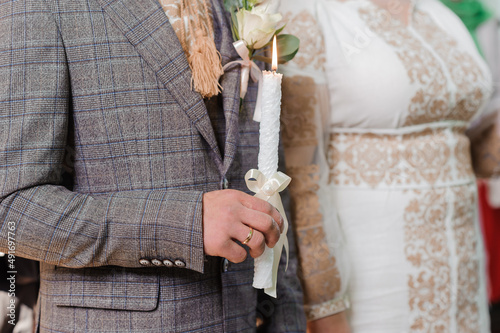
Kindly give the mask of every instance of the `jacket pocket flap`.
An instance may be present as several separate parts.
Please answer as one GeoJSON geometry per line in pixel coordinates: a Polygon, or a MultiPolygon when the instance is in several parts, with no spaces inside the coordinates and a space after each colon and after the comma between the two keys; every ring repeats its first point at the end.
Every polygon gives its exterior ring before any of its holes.
{"type": "Polygon", "coordinates": [[[58,306],[64,306],[137,311],[151,311],[157,308],[159,299],[159,272],[155,269],[112,267],[106,267],[75,269],[42,265],[41,274],[41,286],[40,291],[42,295],[58,306]]]}

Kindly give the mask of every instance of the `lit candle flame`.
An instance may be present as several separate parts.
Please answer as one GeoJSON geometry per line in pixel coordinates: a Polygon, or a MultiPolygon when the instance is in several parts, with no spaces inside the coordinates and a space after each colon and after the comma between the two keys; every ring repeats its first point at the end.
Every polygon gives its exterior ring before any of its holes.
{"type": "Polygon", "coordinates": [[[273,43],[272,58],[272,69],[273,71],[277,71],[278,64],[277,57],[277,43],[276,34],[273,39],[273,43]]]}

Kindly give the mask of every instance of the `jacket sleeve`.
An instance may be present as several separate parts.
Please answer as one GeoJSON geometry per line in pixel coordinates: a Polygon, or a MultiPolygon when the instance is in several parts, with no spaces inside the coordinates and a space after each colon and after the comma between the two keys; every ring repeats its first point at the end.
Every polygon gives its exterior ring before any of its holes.
{"type": "Polygon", "coordinates": [[[195,191],[119,191],[107,195],[97,196],[72,192],[61,185],[62,166],[67,156],[67,141],[71,100],[71,92],[64,45],[54,16],[44,5],[44,1],[11,0],[1,3],[0,28],[0,252],[15,252],[18,256],[72,268],[112,265],[127,267],[145,267],[139,259],[182,260],[188,269],[202,272],[204,259],[202,231],[202,193],[195,191]]]}

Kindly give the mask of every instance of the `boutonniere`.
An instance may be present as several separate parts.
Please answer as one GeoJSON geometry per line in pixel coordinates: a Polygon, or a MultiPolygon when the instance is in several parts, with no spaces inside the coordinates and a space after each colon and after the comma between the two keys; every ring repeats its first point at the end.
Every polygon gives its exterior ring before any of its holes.
{"type": "Polygon", "coordinates": [[[270,64],[272,61],[269,50],[272,39],[275,35],[277,36],[278,62],[281,64],[293,59],[298,51],[300,42],[296,36],[288,34],[281,34],[285,26],[282,22],[282,15],[278,12],[279,0],[224,0],[224,6],[231,14],[233,40],[236,40],[233,44],[241,59],[226,64],[225,69],[239,63],[242,69],[240,87],[240,97],[242,101],[246,94],[250,76],[254,82],[259,82],[259,92],[256,105],[256,114],[260,108],[261,82],[262,73],[260,69],[253,61],[262,61],[270,64]]]}

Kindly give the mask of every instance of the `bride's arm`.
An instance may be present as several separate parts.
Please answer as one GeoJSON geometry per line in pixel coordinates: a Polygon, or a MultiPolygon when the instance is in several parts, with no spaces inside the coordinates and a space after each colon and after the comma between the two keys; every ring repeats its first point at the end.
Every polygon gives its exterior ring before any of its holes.
{"type": "Polygon", "coordinates": [[[313,77],[302,75],[289,75],[285,74],[283,84],[282,136],[288,173],[292,178],[290,189],[292,200],[293,223],[297,244],[300,267],[299,275],[303,286],[305,308],[309,332],[331,332],[324,327],[328,327],[334,332],[348,332],[348,324],[343,312],[346,308],[345,296],[348,270],[342,235],[335,210],[330,201],[331,191],[328,183],[329,171],[326,148],[329,108],[327,83],[318,84],[313,77]]]}
{"type": "Polygon", "coordinates": [[[350,328],[344,311],[330,316],[308,322],[307,327],[307,333],[350,333],[350,328]]]}
{"type": "Polygon", "coordinates": [[[478,29],[478,36],[485,58],[489,65],[493,75],[493,94],[489,103],[485,108],[485,115],[474,122],[468,132],[471,141],[472,159],[476,175],[481,178],[500,177],[500,23],[499,19],[493,19],[488,22],[478,29]]]}
{"type": "MultiPolygon", "coordinates": [[[[301,44],[299,52],[293,61],[280,68],[284,75],[283,82],[282,135],[287,171],[292,180],[289,188],[292,200],[292,223],[295,233],[299,263],[299,273],[304,293],[304,307],[308,321],[308,333],[348,332],[349,328],[345,314],[347,306],[346,294],[349,272],[349,266],[342,232],[332,198],[333,192],[329,183],[330,169],[327,161],[330,123],[330,112],[329,93],[324,65],[327,60],[322,28],[316,20],[316,7],[313,2],[303,2],[299,0],[281,2],[281,10],[289,20],[284,33],[291,33],[299,37],[301,44]]],[[[331,55],[327,61],[335,61],[331,55]]]]}

